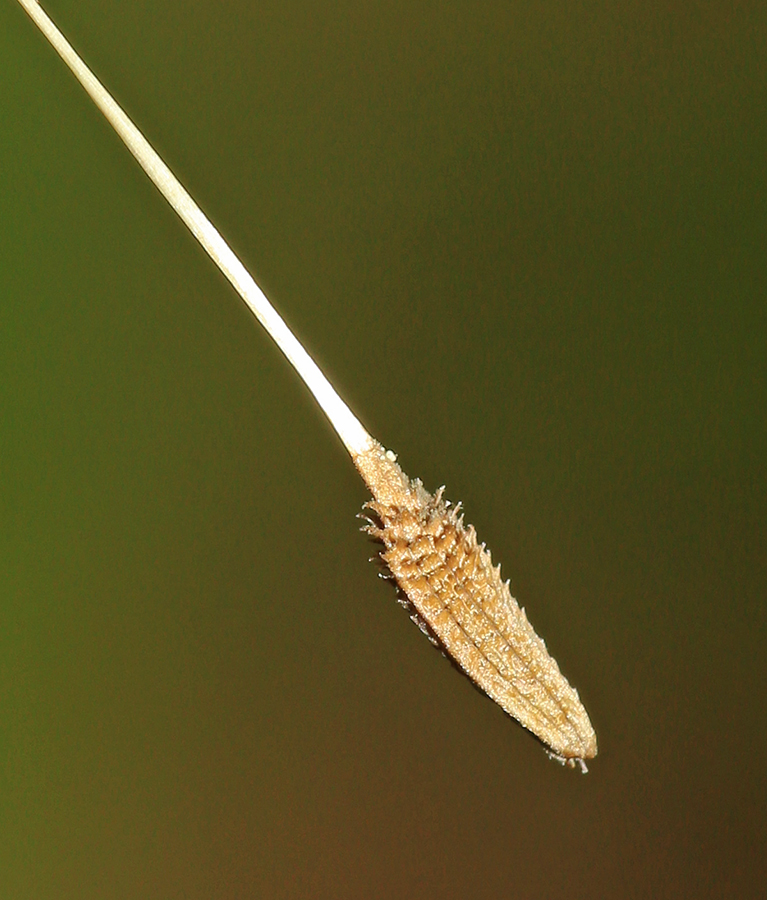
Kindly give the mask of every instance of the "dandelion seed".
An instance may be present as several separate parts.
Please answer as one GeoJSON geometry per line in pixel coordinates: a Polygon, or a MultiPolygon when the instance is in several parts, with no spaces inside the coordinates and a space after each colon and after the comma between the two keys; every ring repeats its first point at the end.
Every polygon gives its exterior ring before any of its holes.
{"type": "Polygon", "coordinates": [[[373,514],[362,528],[384,545],[381,557],[399,587],[416,623],[483,691],[545,744],[552,759],[586,771],[585,761],[597,755],[596,737],[585,709],[513,597],[484,544],[478,544],[473,526],[465,526],[460,504],[451,507],[441,488],[432,496],[418,480],[410,480],[398,465],[395,453],[382,447],[363,427],[277,313],[235,254],[156,152],[34,0],[19,0],[126,144],[134,157],[274,340],[315,397],[350,454],[374,498],[366,506],[373,514]]]}

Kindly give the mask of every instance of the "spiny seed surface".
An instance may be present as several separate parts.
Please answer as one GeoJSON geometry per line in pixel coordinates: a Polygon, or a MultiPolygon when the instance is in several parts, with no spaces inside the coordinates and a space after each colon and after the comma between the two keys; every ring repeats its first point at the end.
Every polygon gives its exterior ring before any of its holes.
{"type": "Polygon", "coordinates": [[[570,686],[510,592],[508,582],[501,581],[500,566],[493,566],[490,552],[477,542],[473,526],[465,526],[458,507],[451,507],[442,497],[442,489],[432,496],[418,480],[410,481],[392,457],[379,446],[354,460],[375,497],[367,506],[378,519],[365,529],[385,545],[381,555],[408,600],[415,620],[480,688],[549,747],[555,757],[573,764],[596,756],[596,735],[576,691],[570,686]]]}

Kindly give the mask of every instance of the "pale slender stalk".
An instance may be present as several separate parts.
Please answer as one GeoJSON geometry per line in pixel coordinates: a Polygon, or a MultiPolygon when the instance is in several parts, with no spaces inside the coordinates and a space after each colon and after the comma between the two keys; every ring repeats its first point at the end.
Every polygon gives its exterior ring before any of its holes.
{"type": "Polygon", "coordinates": [[[342,440],[375,499],[366,505],[377,518],[365,529],[386,547],[381,556],[405,597],[415,621],[478,686],[547,746],[553,758],[586,771],[585,761],[597,755],[596,736],[583,705],[512,595],[484,544],[478,544],[473,527],[464,525],[463,516],[442,497],[442,489],[431,496],[418,480],[411,481],[396,463],[396,457],[372,438],[342,400],[266,298],[237,257],[184,188],[34,0],[19,0],[117,131],[136,159],[281,349],[319,403],[342,440]]]}
{"type": "Polygon", "coordinates": [[[371,437],[291,331],[236,255],[187,191],[127,115],[108,92],[35,0],[18,0],[65,62],[117,132],[140,165],[261,323],[287,358],[314,396],[352,456],[366,451],[373,445],[371,437]]]}

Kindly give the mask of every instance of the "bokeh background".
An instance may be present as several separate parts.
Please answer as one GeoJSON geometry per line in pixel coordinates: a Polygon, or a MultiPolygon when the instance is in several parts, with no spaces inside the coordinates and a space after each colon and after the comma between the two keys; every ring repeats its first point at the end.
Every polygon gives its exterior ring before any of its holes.
{"type": "Polygon", "coordinates": [[[476,691],[424,640],[367,559],[376,551],[354,519],[367,495],[343,449],[302,384],[169,210],[17,3],[2,0],[0,25],[0,897],[18,900],[117,898],[747,898],[763,896],[766,872],[767,298],[767,22],[762,2],[462,2],[45,0],[49,12],[200,201],[370,430],[397,453],[406,472],[460,500],[594,719],[601,751],[585,778],[550,762],[537,742],[476,691]]]}

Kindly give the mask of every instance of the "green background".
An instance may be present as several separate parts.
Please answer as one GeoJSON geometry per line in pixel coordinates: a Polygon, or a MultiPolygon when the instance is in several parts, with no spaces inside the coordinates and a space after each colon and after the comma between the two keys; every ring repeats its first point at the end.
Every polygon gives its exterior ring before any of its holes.
{"type": "Polygon", "coordinates": [[[586,778],[549,762],[538,744],[432,650],[367,561],[377,548],[356,530],[365,488],[310,395],[140,171],[17,3],[2,0],[0,21],[0,898],[685,898],[762,896],[765,881],[766,795],[767,223],[767,20],[764,3],[703,2],[289,2],[49,0],[48,11],[205,208],[370,431],[398,454],[405,471],[460,501],[591,714],[601,749],[586,778]]]}

